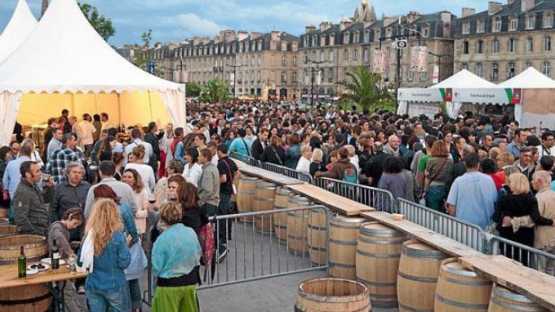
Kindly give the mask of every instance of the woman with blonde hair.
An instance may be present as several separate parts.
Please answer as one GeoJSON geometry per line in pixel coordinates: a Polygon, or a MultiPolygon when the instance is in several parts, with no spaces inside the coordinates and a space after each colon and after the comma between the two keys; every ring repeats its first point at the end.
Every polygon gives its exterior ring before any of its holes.
{"type": "MultiPolygon", "coordinates": [[[[498,200],[493,218],[493,221],[497,223],[497,229],[501,237],[529,246],[533,247],[534,243],[534,229],[527,227],[521,227],[514,223],[512,218],[517,218],[529,215],[533,222],[537,225],[553,225],[553,220],[546,219],[540,215],[536,198],[530,191],[530,184],[528,179],[523,173],[512,173],[508,178],[504,194],[503,192],[498,200]]],[[[508,257],[521,262],[526,265],[527,263],[527,254],[512,254],[512,248],[507,248],[503,253],[508,257]]],[[[501,245],[502,250],[506,249],[501,245]]]]}
{"type": "Polygon", "coordinates": [[[160,213],[160,219],[167,227],[155,241],[152,253],[152,271],[157,278],[156,282],[157,286],[155,292],[152,309],[153,312],[178,312],[182,311],[195,312],[200,311],[198,304],[197,287],[200,281],[199,269],[202,250],[197,235],[193,229],[182,224],[182,209],[180,203],[166,203],[161,206],[160,213]]]}
{"type": "MultiPolygon", "coordinates": [[[[85,245],[90,246],[94,255],[92,266],[87,268],[89,272],[85,284],[87,299],[91,312],[122,311],[130,311],[129,290],[124,271],[129,265],[131,259],[127,240],[123,233],[123,226],[117,205],[112,199],[99,199],[94,205],[90,216],[87,221],[85,245]]],[[[81,252],[87,254],[86,250],[81,252]]],[[[81,259],[83,260],[83,253],[81,259]]]]}
{"type": "Polygon", "coordinates": [[[323,166],[323,162],[324,154],[322,150],[316,147],[312,153],[312,158],[309,169],[310,173],[310,175],[314,177],[315,173],[318,171],[325,171],[325,169],[323,166]]]}

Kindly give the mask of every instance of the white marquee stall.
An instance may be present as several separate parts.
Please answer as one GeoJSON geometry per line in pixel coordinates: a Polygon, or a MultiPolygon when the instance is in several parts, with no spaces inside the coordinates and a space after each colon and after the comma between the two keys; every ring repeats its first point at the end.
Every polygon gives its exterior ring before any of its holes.
{"type": "Polygon", "coordinates": [[[6,59],[31,33],[35,28],[37,24],[37,21],[31,12],[27,4],[26,0],[19,0],[11,18],[0,36],[0,61],[6,59]]]}

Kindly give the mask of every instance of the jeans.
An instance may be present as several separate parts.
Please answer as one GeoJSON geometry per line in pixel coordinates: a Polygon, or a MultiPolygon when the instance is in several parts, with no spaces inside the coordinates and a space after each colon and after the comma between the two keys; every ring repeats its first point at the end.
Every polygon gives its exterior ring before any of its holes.
{"type": "MultiPolygon", "coordinates": [[[[231,194],[220,193],[220,200],[218,210],[218,215],[222,216],[230,214],[232,209],[231,194]]],[[[232,220],[223,220],[219,222],[217,226],[221,234],[219,238],[224,244],[227,244],[227,239],[231,240],[232,226],[232,220]]]]}
{"type": "Polygon", "coordinates": [[[431,185],[425,195],[426,206],[434,210],[441,212],[445,212],[444,204],[448,194],[447,187],[444,185],[431,185]]]}
{"type": "Polygon", "coordinates": [[[127,312],[131,309],[128,284],[126,282],[121,288],[108,291],[105,291],[93,289],[87,289],[86,292],[87,300],[90,312],[127,312]]]}
{"type": "Polygon", "coordinates": [[[128,282],[130,295],[131,305],[133,310],[140,309],[142,306],[142,298],[141,291],[140,282],[137,278],[133,280],[129,280],[128,282]]]}

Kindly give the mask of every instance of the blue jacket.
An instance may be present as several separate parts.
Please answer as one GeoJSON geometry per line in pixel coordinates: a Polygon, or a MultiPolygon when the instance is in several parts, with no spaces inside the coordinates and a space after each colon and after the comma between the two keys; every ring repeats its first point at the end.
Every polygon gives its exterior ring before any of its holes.
{"type": "Polygon", "coordinates": [[[127,283],[124,271],[129,265],[131,259],[129,249],[124,234],[120,231],[114,233],[111,240],[100,255],[94,257],[94,268],[92,273],[87,276],[85,285],[87,289],[91,289],[105,291],[118,290],[127,283]]]}
{"type": "Polygon", "coordinates": [[[299,144],[295,144],[293,145],[292,145],[287,149],[285,162],[285,166],[291,169],[296,169],[297,164],[301,155],[301,149],[299,144]]]}
{"type": "Polygon", "coordinates": [[[138,239],[139,237],[134,218],[131,208],[125,203],[123,203],[118,206],[120,214],[122,219],[122,223],[124,224],[124,229],[125,235],[129,234],[132,238],[132,243],[135,243],[138,239]]]}

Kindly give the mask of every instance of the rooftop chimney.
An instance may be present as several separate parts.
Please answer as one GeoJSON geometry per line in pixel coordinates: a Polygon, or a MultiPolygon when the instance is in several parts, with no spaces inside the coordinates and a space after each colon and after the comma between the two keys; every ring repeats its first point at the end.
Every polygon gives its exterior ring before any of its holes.
{"type": "Polygon", "coordinates": [[[476,9],[472,8],[468,8],[464,7],[462,9],[461,16],[462,18],[470,16],[475,14],[476,13],[476,9]]]}
{"type": "Polygon", "coordinates": [[[309,33],[315,31],[316,29],[316,27],[312,25],[309,25],[305,27],[305,33],[309,33]]]}
{"type": "Polygon", "coordinates": [[[324,21],[320,23],[320,31],[322,32],[327,30],[331,27],[331,23],[327,21],[324,21]]]}
{"type": "Polygon", "coordinates": [[[488,4],[488,13],[489,15],[493,15],[497,13],[502,10],[503,6],[502,4],[498,2],[490,1],[488,4]]]}
{"type": "Polygon", "coordinates": [[[248,38],[248,32],[244,31],[238,31],[237,34],[237,40],[240,41],[244,40],[244,39],[248,38]]]}
{"type": "Polygon", "coordinates": [[[340,30],[344,30],[348,28],[352,25],[352,21],[347,19],[343,19],[340,23],[340,30]]]}
{"type": "Polygon", "coordinates": [[[535,6],[535,0],[521,0],[521,10],[522,12],[526,12],[531,9],[535,6]]]}

